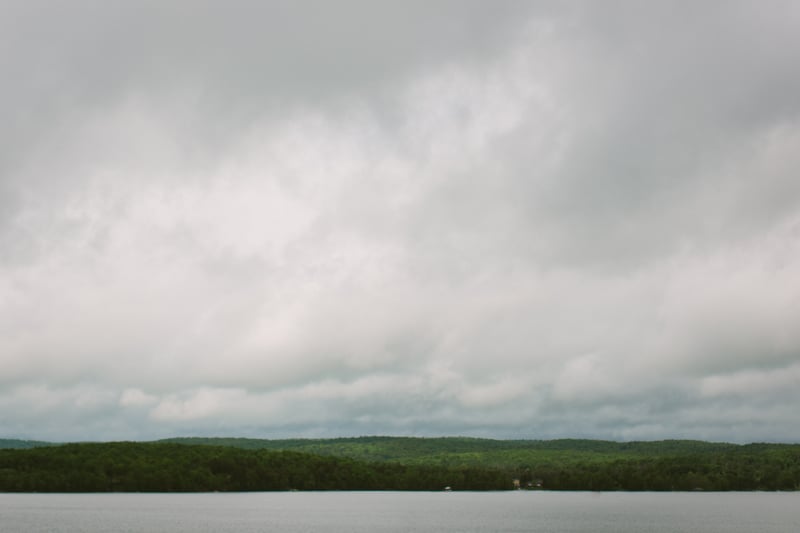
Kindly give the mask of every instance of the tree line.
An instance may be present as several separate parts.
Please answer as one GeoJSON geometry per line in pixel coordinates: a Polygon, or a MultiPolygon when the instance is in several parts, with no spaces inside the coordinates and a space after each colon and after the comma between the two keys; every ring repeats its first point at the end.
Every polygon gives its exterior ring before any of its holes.
{"type": "Polygon", "coordinates": [[[453,468],[434,466],[362,462],[340,457],[320,456],[289,451],[250,450],[231,447],[186,445],[181,444],[120,442],[116,443],[87,443],[25,449],[0,449],[0,492],[155,492],[311,490],[441,490],[448,486],[453,490],[502,490],[511,488],[512,482],[507,472],[492,469],[472,467],[453,468]]]}
{"type": "Polygon", "coordinates": [[[501,441],[461,438],[426,439],[385,437],[273,441],[254,439],[179,439],[175,442],[136,443],[132,442],[71,444],[25,449],[0,449],[0,491],[251,491],[274,490],[440,490],[448,486],[455,490],[501,490],[513,488],[515,478],[522,488],[557,490],[683,490],[800,490],[800,445],[774,444],[741,445],[695,441],[669,441],[621,443],[584,440],[532,441],[501,441]]]}
{"type": "Polygon", "coordinates": [[[257,449],[293,450],[365,461],[398,463],[406,465],[434,465],[452,468],[471,467],[489,468],[507,472],[508,477],[519,480],[522,487],[558,490],[800,490],[800,444],[757,443],[744,445],[692,440],[674,440],[619,442],[585,439],[527,440],[499,440],[458,437],[426,438],[400,437],[351,437],[353,438],[268,440],[262,439],[199,438],[170,439],[177,442],[208,445],[221,444],[257,449]]]}
{"type": "Polygon", "coordinates": [[[715,454],[691,455],[609,460],[602,462],[521,466],[517,471],[517,475],[522,481],[522,485],[538,486],[543,489],[555,490],[636,491],[752,491],[756,490],[777,491],[789,491],[800,490],[800,449],[795,448],[786,450],[766,452],[740,451],[715,454]]]}

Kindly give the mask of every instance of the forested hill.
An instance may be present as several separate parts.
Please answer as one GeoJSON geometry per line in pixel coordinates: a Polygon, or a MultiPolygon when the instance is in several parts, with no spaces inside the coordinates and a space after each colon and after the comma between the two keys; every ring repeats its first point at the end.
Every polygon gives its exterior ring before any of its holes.
{"type": "Polygon", "coordinates": [[[514,479],[523,488],[559,490],[800,490],[800,444],[752,444],[742,445],[681,440],[624,443],[591,440],[511,441],[465,438],[361,437],[357,438],[272,440],[213,438],[183,438],[147,443],[95,443],[56,445],[23,449],[0,449],[0,491],[190,491],[223,490],[438,490],[444,488],[482,490],[510,488],[514,479]]]}
{"type": "Polygon", "coordinates": [[[309,490],[441,490],[448,486],[454,490],[506,490],[512,488],[512,480],[507,472],[483,468],[454,468],[386,463],[366,463],[343,458],[305,454],[291,451],[253,450],[216,446],[194,446],[181,444],[116,442],[112,443],[85,443],[23,449],[0,449],[0,492],[103,492],[118,491],[155,492],[309,490]]]}
{"type": "Polygon", "coordinates": [[[57,444],[44,441],[27,440],[17,439],[0,439],[0,449],[25,449],[39,447],[56,445],[57,444]]]}
{"type": "Polygon", "coordinates": [[[360,437],[358,438],[277,440],[196,438],[171,440],[188,444],[212,444],[254,449],[289,450],[368,461],[457,468],[476,467],[502,470],[521,482],[521,486],[559,490],[800,490],[800,445],[759,443],[743,445],[687,440],[670,440],[646,442],[620,442],[574,439],[546,440],[501,440],[461,438],[360,437]]]}
{"type": "MultiPolygon", "coordinates": [[[[375,436],[364,437],[325,439],[289,439],[277,440],[238,438],[178,438],[166,439],[160,442],[238,447],[245,449],[289,450],[322,455],[346,457],[358,460],[399,462],[407,464],[470,465],[488,465],[498,467],[511,467],[522,463],[531,464],[545,462],[606,461],[610,459],[720,453],[742,449],[741,445],[690,440],[675,440],[622,442],[582,439],[532,440],[498,440],[463,437],[444,437],[432,438],[375,436]]],[[[765,445],[779,448],[785,445],[765,445]]]]}

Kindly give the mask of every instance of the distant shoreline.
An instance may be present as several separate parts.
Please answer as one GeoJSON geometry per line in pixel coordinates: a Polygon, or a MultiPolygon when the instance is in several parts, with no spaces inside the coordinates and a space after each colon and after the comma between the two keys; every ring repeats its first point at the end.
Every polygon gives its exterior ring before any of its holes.
{"type": "Polygon", "coordinates": [[[330,439],[289,439],[211,438],[171,438],[155,442],[51,443],[7,439],[0,442],[0,492],[180,492],[316,490],[391,490],[414,491],[464,490],[635,491],[681,492],[722,491],[800,491],[800,445],[755,443],[746,445],[685,440],[621,442],[578,439],[536,440],[499,440],[458,437],[426,438],[404,437],[361,437],[330,439]]]}

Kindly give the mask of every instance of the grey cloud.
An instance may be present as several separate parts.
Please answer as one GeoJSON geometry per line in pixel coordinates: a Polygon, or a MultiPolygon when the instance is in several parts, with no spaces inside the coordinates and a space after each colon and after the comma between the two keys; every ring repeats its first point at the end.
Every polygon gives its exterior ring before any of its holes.
{"type": "Polygon", "coordinates": [[[296,105],[309,106],[354,90],[362,97],[371,86],[400,81],[406,74],[451,61],[491,57],[514,26],[514,3],[500,2],[490,8],[481,2],[406,3],[401,7],[354,0],[333,5],[326,2],[241,2],[222,4],[216,2],[132,3],[81,2],[65,4],[38,2],[6,6],[3,32],[8,44],[2,61],[15,83],[6,85],[6,100],[23,116],[40,111],[38,118],[80,109],[106,107],[129,94],[161,98],[195,96],[216,121],[228,116],[256,118],[274,106],[296,105]]]}
{"type": "MultiPolygon", "coordinates": [[[[550,253],[571,261],[606,261],[611,247],[615,257],[633,256],[632,261],[673,254],[676,247],[695,242],[704,245],[726,239],[735,232],[761,231],[798,208],[790,171],[745,169],[770,139],[796,127],[799,110],[795,96],[800,78],[792,67],[797,9],[769,10],[747,4],[709,4],[688,8],[667,2],[657,6],[627,6],[622,10],[592,9],[578,24],[574,34],[559,35],[565,43],[556,49],[562,74],[550,80],[565,112],[558,133],[567,139],[558,169],[541,178],[528,196],[535,223],[543,211],[542,223],[554,225],[558,244],[550,253]],[[750,205],[730,204],[731,197],[747,198],[750,205]],[[778,198],[770,195],[775,189],[788,192],[778,198]],[[757,204],[758,218],[748,216],[757,204]],[[739,222],[748,217],[745,228],[739,222]]],[[[513,159],[524,166],[517,171],[522,177],[536,171],[536,162],[523,156],[513,159]]],[[[530,131],[537,122],[533,119],[521,123],[530,131]]]]}
{"type": "Polygon", "coordinates": [[[702,438],[729,440],[796,440],[796,381],[800,196],[794,172],[798,162],[797,8],[786,2],[764,9],[743,2],[688,7],[672,3],[441,3],[392,6],[355,2],[334,4],[256,3],[5,5],[2,66],[16,82],[0,89],[3,143],[0,176],[0,426],[12,436],[61,439],[157,437],[193,433],[275,437],[383,433],[517,437],[702,438]]]}

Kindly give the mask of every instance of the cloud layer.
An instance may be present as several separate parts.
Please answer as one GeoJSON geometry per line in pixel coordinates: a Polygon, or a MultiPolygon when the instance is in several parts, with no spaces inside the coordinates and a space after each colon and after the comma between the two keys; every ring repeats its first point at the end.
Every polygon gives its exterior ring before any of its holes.
{"type": "Polygon", "coordinates": [[[0,248],[0,434],[61,440],[150,438],[182,434],[261,436],[422,435],[461,434],[502,437],[697,438],[740,441],[800,439],[800,178],[800,57],[800,10],[794,2],[612,3],[422,2],[393,7],[369,2],[179,3],[7,3],[0,14],[0,65],[10,81],[0,91],[0,248]]]}

